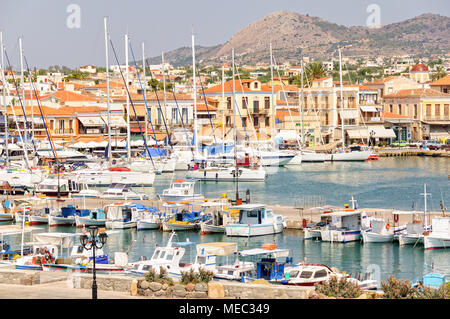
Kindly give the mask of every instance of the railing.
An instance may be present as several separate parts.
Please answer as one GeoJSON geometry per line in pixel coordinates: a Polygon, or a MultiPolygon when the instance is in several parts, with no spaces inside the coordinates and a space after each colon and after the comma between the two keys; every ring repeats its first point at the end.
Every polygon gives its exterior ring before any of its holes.
{"type": "Polygon", "coordinates": [[[442,120],[446,121],[450,121],[450,115],[436,115],[432,116],[426,116],[425,115],[424,120],[435,121],[442,121],[442,120]]]}
{"type": "Polygon", "coordinates": [[[54,130],[54,134],[72,134],[74,133],[73,129],[56,129],[58,130],[54,130]]]}

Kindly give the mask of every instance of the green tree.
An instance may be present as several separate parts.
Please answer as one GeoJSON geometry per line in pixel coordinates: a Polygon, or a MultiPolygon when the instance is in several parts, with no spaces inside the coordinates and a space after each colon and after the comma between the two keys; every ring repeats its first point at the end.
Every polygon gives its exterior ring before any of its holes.
{"type": "Polygon", "coordinates": [[[440,65],[439,64],[436,68],[436,71],[432,73],[431,78],[432,81],[435,81],[446,76],[447,76],[447,74],[444,68],[440,65]]]}
{"type": "Polygon", "coordinates": [[[307,86],[311,85],[313,80],[321,78],[325,76],[326,75],[326,71],[323,66],[321,62],[313,62],[308,64],[305,68],[305,72],[304,76],[305,76],[304,82],[305,86],[307,86]]]}

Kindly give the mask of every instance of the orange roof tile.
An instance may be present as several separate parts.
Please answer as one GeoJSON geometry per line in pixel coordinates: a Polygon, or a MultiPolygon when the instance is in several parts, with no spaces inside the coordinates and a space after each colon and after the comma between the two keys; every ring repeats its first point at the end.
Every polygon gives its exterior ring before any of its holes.
{"type": "MultiPolygon", "coordinates": [[[[267,85],[261,84],[258,89],[252,90],[241,84],[242,83],[246,83],[251,82],[257,80],[250,80],[246,79],[241,81],[237,80],[233,81],[235,82],[235,91],[236,93],[245,92],[258,92],[262,93],[271,92],[271,87],[267,85]]],[[[206,93],[221,93],[222,91],[222,84],[220,84],[209,88],[207,88],[203,91],[206,93]]],[[[232,89],[233,84],[232,80],[230,80],[224,83],[224,91],[228,93],[231,93],[233,88],[232,89]]]]}
{"type": "Polygon", "coordinates": [[[394,98],[399,98],[420,97],[450,97],[450,94],[441,92],[433,89],[424,88],[420,88],[418,89],[408,89],[400,90],[394,93],[389,94],[384,96],[385,99],[394,98]]]}
{"type": "Polygon", "coordinates": [[[410,71],[410,73],[413,72],[429,72],[429,69],[427,65],[423,64],[418,64],[414,66],[413,66],[410,71]]]}
{"type": "MultiPolygon", "coordinates": [[[[58,90],[60,91],[56,91],[50,95],[46,95],[45,98],[48,98],[52,96],[52,95],[62,103],[71,102],[97,102],[99,101],[95,98],[77,93],[69,91],[63,90],[58,90]]],[[[44,98],[43,96],[42,99],[44,98]]]]}
{"type": "Polygon", "coordinates": [[[448,75],[435,81],[431,83],[430,82],[430,86],[435,86],[450,85],[450,75],[448,75]]]}

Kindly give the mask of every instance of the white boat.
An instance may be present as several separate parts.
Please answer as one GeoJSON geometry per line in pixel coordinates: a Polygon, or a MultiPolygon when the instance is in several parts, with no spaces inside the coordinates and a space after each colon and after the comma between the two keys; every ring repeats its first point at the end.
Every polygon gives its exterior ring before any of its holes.
{"type": "Polygon", "coordinates": [[[119,182],[130,183],[136,185],[147,187],[151,187],[153,185],[155,178],[155,173],[150,171],[148,172],[134,172],[129,169],[125,168],[117,167],[112,167],[107,170],[92,170],[88,169],[78,170],[74,172],[76,175],[76,179],[79,183],[83,183],[89,186],[106,187],[110,186],[112,183],[119,182]]]}
{"type": "Polygon", "coordinates": [[[84,217],[77,215],[75,217],[75,223],[77,228],[83,227],[94,226],[105,226],[106,221],[106,217],[105,212],[99,209],[96,211],[91,211],[89,216],[82,216],[84,217]]]}
{"type": "Polygon", "coordinates": [[[71,226],[75,225],[76,221],[75,217],[77,216],[86,217],[90,215],[90,210],[84,209],[79,209],[72,205],[68,205],[61,208],[60,212],[56,211],[52,212],[48,215],[48,223],[50,227],[57,226],[71,226]]]}
{"type": "MultiPolygon", "coordinates": [[[[236,166],[218,166],[216,167],[207,167],[203,169],[191,170],[187,172],[186,177],[188,178],[192,178],[204,181],[210,181],[233,182],[236,180],[236,166]]],[[[266,174],[265,170],[260,167],[258,168],[250,168],[238,167],[238,178],[240,182],[265,182],[266,174]]]]}
{"type": "Polygon", "coordinates": [[[160,229],[162,226],[162,220],[163,220],[161,212],[158,210],[154,209],[150,211],[142,211],[138,213],[137,222],[137,230],[142,229],[140,230],[147,229],[160,229]]]}
{"type": "Polygon", "coordinates": [[[362,226],[362,212],[358,210],[352,209],[347,209],[344,211],[340,211],[323,214],[322,213],[321,217],[326,217],[329,219],[327,224],[324,228],[320,230],[321,234],[321,240],[329,242],[337,242],[344,243],[354,241],[360,241],[361,232],[362,226]]]}
{"type": "Polygon", "coordinates": [[[98,190],[90,189],[85,184],[85,188],[81,190],[77,193],[72,194],[71,196],[74,198],[98,198],[102,195],[101,194],[98,190]]]}
{"type": "Polygon", "coordinates": [[[109,205],[105,206],[106,220],[105,224],[106,228],[115,229],[122,229],[133,228],[137,226],[137,222],[136,221],[138,213],[138,209],[134,206],[128,203],[118,203],[109,205]]]}
{"type": "Polygon", "coordinates": [[[303,150],[301,151],[302,157],[302,161],[303,163],[312,162],[324,162],[326,159],[326,155],[322,153],[318,153],[314,151],[310,150],[303,150]]]}
{"type": "Polygon", "coordinates": [[[194,244],[191,242],[183,242],[173,243],[173,239],[176,233],[172,232],[169,238],[167,245],[163,247],[156,247],[150,260],[141,257],[141,260],[133,263],[130,263],[126,273],[141,275],[148,272],[152,267],[158,275],[161,268],[165,269],[170,277],[181,279],[181,272],[186,272],[192,269],[194,272],[198,272],[200,268],[206,270],[215,271],[217,250],[212,253],[211,254],[209,249],[203,249],[197,246],[197,254],[193,263],[185,263],[181,262],[183,257],[185,254],[187,245],[194,244]]]}
{"type": "Polygon", "coordinates": [[[146,194],[138,193],[132,190],[133,183],[125,182],[113,182],[106,191],[101,194],[100,198],[104,199],[117,200],[145,200],[149,198],[146,194]]]}
{"type": "Polygon", "coordinates": [[[424,245],[424,250],[439,249],[445,249],[450,248],[450,217],[433,217],[431,227],[432,231],[429,234],[423,237],[424,245]]]}
{"type": "Polygon", "coordinates": [[[286,267],[284,273],[284,277],[285,279],[281,282],[282,284],[299,286],[313,286],[316,284],[320,284],[329,281],[331,277],[335,277],[339,279],[347,277],[345,275],[332,270],[331,268],[326,265],[320,264],[315,264],[302,263],[286,267]]]}
{"type": "Polygon", "coordinates": [[[371,228],[364,230],[361,232],[364,243],[375,242],[392,242],[394,239],[394,227],[391,223],[387,222],[383,219],[377,219],[379,218],[371,220],[371,228]]]}
{"type": "Polygon", "coordinates": [[[248,237],[281,233],[285,225],[281,215],[275,215],[271,209],[265,207],[265,205],[259,204],[245,204],[243,205],[234,206],[229,208],[230,211],[239,211],[239,222],[227,224],[225,227],[227,236],[233,236],[248,237]]]}
{"type": "Polygon", "coordinates": [[[29,225],[46,224],[48,224],[48,218],[50,214],[50,209],[48,208],[44,208],[42,209],[37,211],[33,211],[33,212],[29,214],[28,219],[29,225]]]}
{"type": "Polygon", "coordinates": [[[368,150],[366,151],[356,151],[344,152],[328,154],[325,154],[325,160],[328,161],[365,161],[371,156],[373,152],[368,150]]]}
{"type": "Polygon", "coordinates": [[[175,180],[172,184],[170,188],[164,189],[162,194],[158,195],[161,200],[168,201],[175,201],[196,200],[200,200],[205,197],[201,194],[195,194],[195,186],[196,180],[175,180]]]}
{"type": "Polygon", "coordinates": [[[202,212],[205,216],[208,213],[211,217],[204,221],[200,222],[200,230],[202,234],[217,233],[226,233],[225,225],[238,221],[232,217],[228,210],[223,210],[226,203],[216,202],[205,202],[200,205],[202,208],[202,212]],[[212,212],[206,212],[211,208],[212,212]]]}
{"type": "Polygon", "coordinates": [[[59,177],[55,176],[50,176],[44,179],[41,183],[37,184],[35,189],[36,193],[43,194],[47,196],[52,196],[54,197],[58,195],[63,196],[67,196],[70,194],[74,194],[80,192],[81,187],[80,187],[79,183],[69,177],[62,176],[59,177]]]}

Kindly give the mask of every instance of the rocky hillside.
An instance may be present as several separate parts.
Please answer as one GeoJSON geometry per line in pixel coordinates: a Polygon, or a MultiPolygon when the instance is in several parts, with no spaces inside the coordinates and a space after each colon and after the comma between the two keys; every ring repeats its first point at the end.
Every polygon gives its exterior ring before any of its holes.
{"type": "MultiPolygon", "coordinates": [[[[450,17],[433,14],[425,14],[404,21],[383,26],[377,29],[373,29],[366,27],[348,27],[329,22],[323,19],[286,11],[279,11],[270,14],[240,30],[226,43],[212,47],[199,47],[196,51],[197,62],[220,63],[224,60],[229,60],[231,56],[231,49],[234,48],[237,63],[254,64],[258,62],[264,62],[269,63],[269,43],[272,43],[273,51],[277,62],[290,61],[296,63],[301,55],[322,59],[330,59],[337,56],[337,48],[341,47],[344,55],[350,56],[365,55],[376,56],[380,55],[409,54],[417,56],[425,56],[433,53],[450,52],[450,17]]],[[[190,64],[192,58],[190,48],[180,48],[165,55],[168,62],[178,65],[190,64]]]]}

